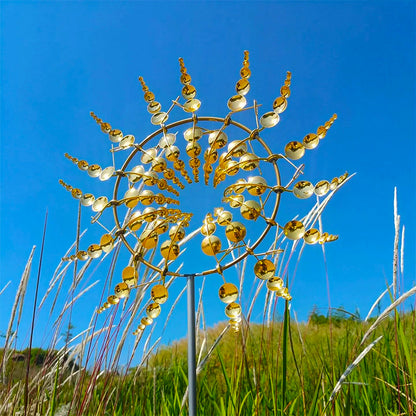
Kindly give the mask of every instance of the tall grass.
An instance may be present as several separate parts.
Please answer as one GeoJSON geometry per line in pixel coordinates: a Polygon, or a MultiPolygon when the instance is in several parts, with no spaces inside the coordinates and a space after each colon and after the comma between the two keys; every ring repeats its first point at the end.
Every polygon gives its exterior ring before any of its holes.
{"type": "MultiPolygon", "coordinates": [[[[298,323],[289,303],[268,292],[265,297],[262,323],[251,323],[255,303],[261,303],[264,282],[260,280],[254,288],[251,302],[247,305],[241,330],[236,333],[224,322],[211,329],[206,327],[203,298],[204,284],[200,290],[197,309],[197,335],[198,415],[414,415],[416,408],[416,358],[415,311],[399,311],[399,306],[416,293],[416,286],[403,294],[397,284],[399,274],[403,272],[403,230],[401,239],[397,207],[395,202],[395,234],[394,238],[392,283],[373,305],[364,321],[344,311],[330,310],[327,316],[320,316],[313,310],[307,323],[298,323]],[[392,303],[375,318],[370,318],[382,297],[389,295],[392,303]],[[283,317],[278,319],[277,310],[283,311],[283,317]]],[[[145,292],[149,284],[159,279],[150,269],[143,268],[134,301],[121,303],[98,323],[95,311],[87,328],[70,338],[68,322],[72,309],[98,282],[84,283],[85,274],[94,272],[93,263],[88,261],[82,267],[74,264],[69,292],[62,290],[69,268],[68,263],[60,263],[50,281],[49,287],[32,317],[48,304],[54,317],[54,332],[48,348],[17,351],[16,344],[34,252],[32,250],[18,287],[0,355],[2,378],[0,386],[0,415],[75,415],[187,415],[187,379],[186,340],[181,340],[168,347],[159,345],[163,332],[184,292],[180,290],[176,298],[171,301],[165,324],[158,338],[151,328],[138,337],[125,361],[127,344],[136,320],[146,306],[145,292]],[[68,337],[63,346],[59,334],[66,330],[68,337]],[[133,366],[133,359],[141,350],[142,358],[133,366]],[[54,309],[62,304],[60,312],[54,309]]],[[[274,252],[277,269],[282,276],[288,276],[288,262],[295,257],[296,243],[289,246],[277,242],[281,236],[277,234],[270,248],[274,252]],[[285,249],[283,255],[277,254],[279,248],[285,249]]],[[[328,199],[322,204],[317,204],[303,220],[309,227],[317,221],[328,199]]],[[[119,247],[105,256],[110,261],[106,281],[111,282],[119,252],[119,247]]],[[[240,282],[240,294],[244,289],[248,265],[245,260],[237,269],[240,282]]],[[[83,233],[78,232],[76,240],[70,250],[78,246],[83,233]]],[[[166,282],[167,287],[175,283],[175,277],[166,282]]]]}

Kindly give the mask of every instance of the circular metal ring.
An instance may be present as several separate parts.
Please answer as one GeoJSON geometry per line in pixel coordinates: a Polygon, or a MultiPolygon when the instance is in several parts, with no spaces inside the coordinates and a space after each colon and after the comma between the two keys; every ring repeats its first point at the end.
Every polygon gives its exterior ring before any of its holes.
{"type": "MultiPolygon", "coordinates": [[[[275,193],[276,197],[274,207],[271,216],[268,220],[265,228],[255,242],[246,250],[236,258],[224,265],[220,265],[221,272],[233,266],[248,256],[263,240],[271,228],[274,225],[280,202],[280,193],[275,193]]],[[[194,123],[194,118],[187,118],[163,126],[146,137],[130,154],[125,161],[120,171],[124,172],[136,154],[141,151],[141,148],[154,138],[161,134],[166,132],[175,127],[190,123],[194,123]]],[[[206,121],[212,121],[234,126],[246,132],[251,136],[254,130],[250,129],[244,125],[235,121],[230,118],[226,118],[206,116],[197,117],[197,122],[206,121]]],[[[184,277],[188,275],[187,273],[182,273],[167,271],[152,264],[142,257],[138,260],[151,269],[162,274],[180,277],[184,277]]],[[[275,159],[270,161],[273,166],[276,178],[276,187],[281,185],[280,173],[275,159]]],[[[127,240],[124,234],[119,235],[124,244],[134,257],[137,253],[127,240]]],[[[122,176],[118,174],[113,193],[113,200],[118,200],[118,192],[122,176]]],[[[116,203],[112,207],[116,226],[119,230],[123,228],[119,220],[116,203]]],[[[265,149],[269,156],[273,155],[271,150],[258,134],[254,137],[265,149]]],[[[199,272],[193,274],[197,276],[201,276],[218,273],[218,267],[199,272]]]]}

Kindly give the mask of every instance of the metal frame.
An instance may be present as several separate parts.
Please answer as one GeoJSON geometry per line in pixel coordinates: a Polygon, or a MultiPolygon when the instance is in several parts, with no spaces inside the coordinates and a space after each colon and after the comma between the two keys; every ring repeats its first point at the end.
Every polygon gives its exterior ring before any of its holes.
{"type": "MultiPolygon", "coordinates": [[[[275,221],[280,201],[280,192],[276,192],[276,199],[272,214],[268,220],[265,228],[256,241],[239,256],[225,265],[193,274],[184,274],[160,269],[141,257],[139,260],[148,267],[164,276],[168,275],[187,278],[187,338],[188,352],[187,356],[188,366],[188,404],[190,416],[196,416],[197,408],[197,385],[196,362],[196,340],[195,317],[195,277],[218,273],[229,268],[242,260],[250,254],[260,244],[267,234],[272,226],[276,226],[275,221]]],[[[233,120],[229,117],[226,118],[208,117],[189,118],[180,120],[167,125],[163,125],[157,130],[146,137],[140,144],[136,145],[134,150],[130,154],[119,171],[124,172],[136,154],[141,151],[143,146],[151,140],[161,134],[175,127],[189,123],[194,123],[194,126],[197,121],[211,121],[223,123],[224,126],[231,124],[241,129],[251,136],[257,131],[252,130],[244,125],[233,120]]],[[[113,204],[113,213],[117,230],[121,239],[132,255],[136,255],[136,253],[129,243],[124,235],[124,229],[121,225],[118,217],[117,208],[118,204],[113,204]]],[[[276,184],[279,188],[281,184],[280,173],[276,162],[276,158],[271,158],[270,162],[273,164],[276,178],[276,184]]],[[[114,202],[118,200],[118,191],[122,176],[118,174],[114,188],[113,197],[114,202]]],[[[257,133],[254,137],[265,149],[270,157],[274,154],[257,133]]]]}

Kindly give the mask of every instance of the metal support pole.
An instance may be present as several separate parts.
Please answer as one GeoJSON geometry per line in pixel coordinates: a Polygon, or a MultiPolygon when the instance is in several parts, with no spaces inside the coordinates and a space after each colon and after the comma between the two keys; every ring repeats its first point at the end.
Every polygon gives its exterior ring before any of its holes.
{"type": "Polygon", "coordinates": [[[195,288],[194,283],[195,275],[187,276],[187,308],[188,330],[187,336],[188,338],[188,396],[189,416],[196,416],[196,366],[196,344],[195,321],[195,288]]]}

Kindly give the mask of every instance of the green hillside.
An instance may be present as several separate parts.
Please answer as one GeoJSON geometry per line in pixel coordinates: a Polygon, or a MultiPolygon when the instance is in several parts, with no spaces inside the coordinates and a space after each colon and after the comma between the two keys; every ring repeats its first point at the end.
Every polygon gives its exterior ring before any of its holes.
{"type": "MultiPolygon", "coordinates": [[[[413,415],[416,409],[415,360],[416,354],[415,313],[399,314],[386,319],[360,347],[361,339],[372,323],[363,323],[351,314],[335,313],[331,319],[313,312],[307,324],[276,322],[269,326],[256,324],[245,326],[237,334],[228,328],[198,374],[198,415],[413,415]],[[330,400],[331,394],[342,374],[364,349],[381,336],[379,340],[345,379],[338,393],[330,400]]],[[[185,396],[187,384],[186,339],[169,346],[163,347],[140,368],[131,368],[127,371],[99,373],[93,369],[83,372],[65,364],[65,370],[58,367],[52,379],[41,376],[53,369],[43,351],[35,350],[31,360],[31,376],[39,375],[38,387],[30,392],[31,414],[48,415],[187,415],[185,396]],[[76,374],[66,382],[71,371],[76,374]]],[[[8,362],[6,383],[2,385],[1,398],[13,398],[9,414],[18,414],[23,405],[23,397],[18,394],[18,386],[24,384],[24,371],[27,361],[14,361],[8,362]]],[[[201,358],[205,357],[211,346],[226,327],[222,324],[201,334],[198,339],[198,350],[202,349],[201,358]]],[[[14,352],[14,358],[21,353],[14,352]]]]}

